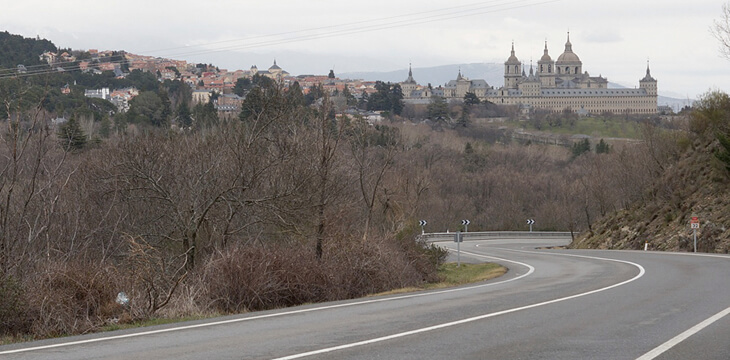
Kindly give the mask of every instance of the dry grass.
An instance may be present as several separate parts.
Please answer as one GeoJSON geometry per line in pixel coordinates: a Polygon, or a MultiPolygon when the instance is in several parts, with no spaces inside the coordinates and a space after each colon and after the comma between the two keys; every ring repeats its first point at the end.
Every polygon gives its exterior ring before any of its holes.
{"type": "Polygon", "coordinates": [[[409,287],[397,289],[372,295],[372,296],[401,294],[424,290],[439,289],[484,281],[499,277],[503,275],[507,272],[507,268],[497,264],[492,263],[474,264],[462,264],[458,267],[456,263],[448,263],[441,266],[439,270],[439,276],[442,280],[435,283],[427,283],[420,287],[409,287]]]}

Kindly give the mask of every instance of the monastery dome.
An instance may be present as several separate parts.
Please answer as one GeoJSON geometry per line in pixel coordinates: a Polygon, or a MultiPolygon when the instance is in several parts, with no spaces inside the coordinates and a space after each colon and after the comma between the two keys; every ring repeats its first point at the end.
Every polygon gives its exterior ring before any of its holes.
{"type": "Polygon", "coordinates": [[[580,62],[579,58],[576,54],[571,51],[572,52],[565,52],[558,57],[557,61],[560,62],[580,62]]]}
{"type": "Polygon", "coordinates": [[[569,38],[569,34],[568,33],[568,38],[566,43],[564,52],[558,57],[557,62],[558,63],[580,63],[580,59],[579,58],[572,50],[572,45],[569,38]]]}

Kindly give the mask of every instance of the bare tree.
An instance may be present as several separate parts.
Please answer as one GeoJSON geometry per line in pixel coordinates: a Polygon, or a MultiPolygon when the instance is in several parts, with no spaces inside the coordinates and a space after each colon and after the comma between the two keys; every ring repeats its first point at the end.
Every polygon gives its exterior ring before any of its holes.
{"type": "Polygon", "coordinates": [[[713,26],[710,27],[710,31],[714,37],[718,40],[720,44],[719,49],[720,54],[725,58],[730,60],[730,3],[725,3],[727,4],[723,4],[721,18],[717,20],[715,20],[713,26]]]}
{"type": "Polygon", "coordinates": [[[384,181],[386,173],[392,166],[400,144],[400,138],[395,128],[383,127],[374,131],[366,121],[361,119],[354,124],[352,131],[351,149],[358,176],[358,181],[362,198],[366,208],[366,214],[362,241],[367,241],[373,217],[373,212],[379,192],[384,181]]]}

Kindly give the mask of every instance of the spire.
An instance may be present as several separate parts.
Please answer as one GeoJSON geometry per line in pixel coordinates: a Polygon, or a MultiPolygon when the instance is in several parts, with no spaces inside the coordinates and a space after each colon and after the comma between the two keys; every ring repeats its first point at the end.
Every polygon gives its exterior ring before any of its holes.
{"type": "Polygon", "coordinates": [[[409,69],[408,76],[405,82],[405,83],[416,84],[416,82],[413,77],[412,74],[412,70],[411,63],[409,63],[409,69]]]}
{"type": "Polygon", "coordinates": [[[647,66],[646,75],[642,80],[641,78],[640,82],[654,82],[657,80],[653,78],[650,73],[649,61],[647,58],[647,66]]]}
{"type": "Polygon", "coordinates": [[[530,71],[529,73],[531,77],[534,75],[533,69],[533,65],[532,60],[531,58],[530,67],[530,71]]]}
{"type": "Polygon", "coordinates": [[[514,42],[513,40],[512,42],[511,50],[511,54],[510,56],[505,64],[519,64],[519,61],[515,55],[514,42]]]}
{"type": "Polygon", "coordinates": [[[646,75],[647,77],[651,77],[650,73],[649,60],[647,57],[647,66],[646,75]]]}
{"type": "Polygon", "coordinates": [[[567,41],[565,45],[565,52],[572,52],[572,45],[570,41],[570,33],[568,30],[567,37],[567,41]]]}

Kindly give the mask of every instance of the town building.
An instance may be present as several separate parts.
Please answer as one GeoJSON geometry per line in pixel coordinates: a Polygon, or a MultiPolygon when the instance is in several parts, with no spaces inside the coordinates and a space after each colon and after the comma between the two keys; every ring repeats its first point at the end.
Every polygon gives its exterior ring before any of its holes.
{"type": "MultiPolygon", "coordinates": [[[[491,87],[483,79],[471,80],[463,76],[460,70],[456,79],[449,82],[442,87],[434,88],[432,94],[450,99],[462,99],[467,92],[471,92],[481,99],[497,104],[518,106],[524,111],[539,109],[555,112],[561,112],[567,109],[580,114],[599,113],[657,114],[657,80],[651,76],[648,62],[645,76],[639,82],[638,88],[608,88],[608,79],[601,76],[595,77],[583,70],[583,64],[579,57],[573,50],[569,32],[563,53],[555,61],[550,57],[546,41],[543,55],[537,63],[537,72],[531,64],[527,74],[523,64],[516,56],[513,42],[510,56],[504,63],[504,85],[500,88],[491,87]]],[[[416,100],[425,96],[410,89],[416,88],[410,69],[408,79],[400,84],[402,88],[408,87],[409,92],[404,91],[404,99],[416,100]]]]}

